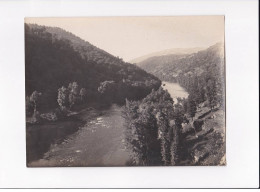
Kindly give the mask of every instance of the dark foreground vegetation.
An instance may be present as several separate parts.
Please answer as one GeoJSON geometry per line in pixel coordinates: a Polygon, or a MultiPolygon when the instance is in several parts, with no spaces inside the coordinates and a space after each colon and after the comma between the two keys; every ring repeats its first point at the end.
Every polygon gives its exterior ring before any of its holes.
{"type": "Polygon", "coordinates": [[[128,148],[132,151],[131,160],[128,165],[135,165],[142,166],[149,165],[153,166],[164,165],[221,165],[225,164],[225,117],[223,109],[219,103],[212,109],[210,105],[206,101],[201,103],[196,103],[190,96],[186,99],[177,98],[177,103],[174,103],[168,92],[160,88],[159,90],[151,92],[147,97],[140,101],[127,101],[123,115],[126,125],[126,139],[128,148]]]}
{"type": "Polygon", "coordinates": [[[154,90],[145,98],[141,101],[132,101],[134,102],[127,101],[124,113],[124,117],[126,121],[126,135],[128,147],[132,150],[132,161],[133,165],[177,165],[180,161],[180,157],[179,155],[181,150],[180,141],[180,135],[182,127],[182,123],[187,120],[184,115],[183,107],[180,103],[174,104],[172,99],[168,92],[161,88],[155,92],[154,90]]]}

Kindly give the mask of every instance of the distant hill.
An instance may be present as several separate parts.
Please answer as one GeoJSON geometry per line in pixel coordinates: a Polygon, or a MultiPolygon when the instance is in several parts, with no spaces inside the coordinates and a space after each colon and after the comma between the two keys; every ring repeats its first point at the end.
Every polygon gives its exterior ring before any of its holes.
{"type": "Polygon", "coordinates": [[[178,83],[195,99],[198,104],[206,100],[211,100],[211,103],[217,101],[223,106],[225,102],[225,76],[224,43],[218,43],[204,50],[200,51],[196,53],[180,55],[169,55],[153,57],[147,59],[137,64],[139,66],[148,72],[154,75],[163,81],[174,82],[178,83]]]}
{"type": "Polygon", "coordinates": [[[42,98],[43,102],[41,106],[49,109],[58,106],[57,101],[57,90],[62,86],[68,86],[69,83],[75,81],[82,87],[86,88],[87,92],[87,100],[96,102],[100,95],[98,88],[102,82],[113,82],[113,93],[111,93],[111,102],[120,103],[124,102],[126,98],[133,100],[137,100],[146,96],[153,89],[157,89],[160,85],[160,80],[154,76],[146,72],[140,68],[132,64],[124,62],[123,60],[108,53],[83,40],[71,33],[56,27],[49,27],[32,24],[25,24],[25,67],[26,95],[29,96],[35,90],[43,93],[42,98]]]}
{"type": "MultiPolygon", "coordinates": [[[[212,69],[223,69],[222,67],[224,64],[224,47],[223,43],[218,43],[206,49],[196,52],[198,53],[186,54],[174,54],[159,56],[151,57],[137,64],[137,65],[145,70],[150,73],[156,76],[162,80],[169,81],[177,81],[179,75],[196,75],[200,76],[203,73],[207,72],[211,66],[212,69]]],[[[221,74],[224,72],[222,70],[221,74]]]]}
{"type": "Polygon", "coordinates": [[[157,56],[161,56],[168,55],[172,54],[177,55],[189,54],[196,53],[201,50],[205,49],[206,48],[197,47],[193,48],[179,48],[167,49],[162,51],[156,52],[146,55],[139,57],[128,62],[133,63],[137,63],[137,64],[149,58],[157,56]]]}

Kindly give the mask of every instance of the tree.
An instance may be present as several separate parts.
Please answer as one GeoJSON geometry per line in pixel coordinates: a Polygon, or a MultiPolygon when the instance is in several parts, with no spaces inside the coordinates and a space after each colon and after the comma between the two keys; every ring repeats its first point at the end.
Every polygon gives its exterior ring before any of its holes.
{"type": "Polygon", "coordinates": [[[113,101],[115,97],[116,86],[115,81],[103,81],[105,82],[101,82],[99,88],[98,86],[98,91],[101,95],[103,97],[103,101],[106,101],[104,102],[109,103],[113,101]]]}
{"type": "Polygon", "coordinates": [[[174,105],[174,113],[173,117],[174,121],[171,126],[173,127],[173,141],[171,145],[171,164],[174,165],[178,164],[180,160],[181,144],[181,134],[182,124],[185,118],[184,115],[184,110],[182,105],[178,102],[178,103],[174,105]]]}
{"type": "Polygon", "coordinates": [[[157,137],[158,130],[157,125],[157,121],[153,113],[154,107],[149,105],[145,103],[133,102],[126,100],[126,104],[123,117],[125,118],[126,128],[125,132],[127,144],[128,148],[132,151],[132,159],[136,165],[160,165],[161,163],[160,146],[160,142],[157,137]]]}
{"type": "Polygon", "coordinates": [[[142,145],[143,147],[142,139],[140,139],[140,127],[138,123],[137,123],[139,115],[138,112],[138,103],[129,101],[126,98],[126,104],[124,108],[123,115],[123,116],[125,120],[125,124],[126,130],[125,128],[126,143],[128,148],[132,151],[131,156],[133,163],[137,165],[142,163],[142,145]]]}
{"type": "Polygon", "coordinates": [[[183,99],[183,102],[182,102],[184,113],[187,113],[188,109],[188,100],[187,99],[183,99]]]}
{"type": "Polygon", "coordinates": [[[169,123],[170,123],[166,113],[164,112],[166,111],[162,111],[157,114],[158,131],[158,136],[161,142],[161,150],[162,160],[164,163],[164,165],[170,165],[171,161],[171,153],[170,149],[173,137],[172,127],[171,127],[169,123]]]}
{"type": "Polygon", "coordinates": [[[34,105],[34,113],[36,113],[37,109],[37,105],[39,101],[40,97],[42,94],[42,93],[35,91],[31,94],[30,99],[30,100],[34,105]]]}
{"type": "Polygon", "coordinates": [[[26,115],[29,116],[31,114],[34,107],[34,106],[32,102],[33,101],[31,101],[29,96],[26,96],[26,115]]]}
{"type": "Polygon", "coordinates": [[[170,165],[171,163],[171,154],[170,150],[173,139],[172,118],[173,120],[173,100],[167,90],[160,88],[156,91],[152,91],[147,97],[143,99],[143,102],[148,103],[146,104],[150,106],[150,105],[154,106],[154,114],[156,114],[157,123],[158,131],[157,135],[160,142],[160,151],[162,159],[162,162],[166,165],[170,165]]]}
{"type": "Polygon", "coordinates": [[[198,103],[204,102],[206,100],[205,95],[205,88],[203,87],[202,86],[199,90],[199,100],[200,102],[198,103]]]}
{"type": "Polygon", "coordinates": [[[68,87],[69,91],[69,102],[70,108],[78,101],[79,97],[79,86],[77,82],[72,82],[74,83],[70,83],[68,87]]]}
{"type": "Polygon", "coordinates": [[[144,165],[158,165],[162,162],[160,151],[160,142],[158,139],[158,133],[157,120],[154,114],[153,113],[154,107],[149,105],[145,105],[140,111],[139,121],[142,126],[140,132],[142,136],[141,138],[143,143],[144,143],[143,150],[143,159],[144,165]]]}
{"type": "Polygon", "coordinates": [[[193,120],[194,115],[195,117],[196,111],[197,109],[195,100],[194,100],[192,95],[189,95],[188,98],[187,109],[188,113],[192,119],[193,120]]]}
{"type": "Polygon", "coordinates": [[[58,89],[58,96],[57,101],[59,105],[61,108],[62,109],[67,108],[69,105],[69,92],[67,88],[63,86],[62,87],[58,89]]]}
{"type": "Polygon", "coordinates": [[[209,102],[210,108],[211,110],[217,105],[218,101],[217,86],[216,81],[212,79],[209,79],[207,83],[206,90],[207,98],[209,102]]]}
{"type": "Polygon", "coordinates": [[[102,94],[106,93],[110,91],[110,92],[114,90],[113,89],[115,86],[115,82],[113,81],[103,81],[105,82],[101,82],[99,88],[98,86],[98,91],[102,94]]]}
{"type": "Polygon", "coordinates": [[[80,91],[79,96],[80,94],[81,101],[84,101],[86,97],[87,93],[86,89],[85,88],[81,88],[80,91]]]}

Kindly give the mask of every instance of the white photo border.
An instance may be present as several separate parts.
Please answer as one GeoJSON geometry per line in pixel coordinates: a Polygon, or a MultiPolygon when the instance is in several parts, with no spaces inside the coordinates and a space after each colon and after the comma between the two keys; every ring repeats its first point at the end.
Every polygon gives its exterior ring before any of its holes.
{"type": "Polygon", "coordinates": [[[258,0],[242,0],[238,1],[232,0],[186,0],[180,1],[160,0],[120,0],[109,1],[77,0],[42,1],[36,0],[20,0],[4,1],[0,0],[0,80],[1,84],[0,107],[0,149],[1,153],[0,164],[0,188],[259,188],[259,182],[259,62],[259,47],[258,4],[258,0]],[[225,15],[226,78],[226,122],[227,166],[197,167],[188,166],[184,167],[120,167],[100,168],[96,167],[80,168],[26,168],[25,115],[25,93],[24,40],[24,17],[68,17],[103,16],[177,16],[179,15],[225,15]]]}

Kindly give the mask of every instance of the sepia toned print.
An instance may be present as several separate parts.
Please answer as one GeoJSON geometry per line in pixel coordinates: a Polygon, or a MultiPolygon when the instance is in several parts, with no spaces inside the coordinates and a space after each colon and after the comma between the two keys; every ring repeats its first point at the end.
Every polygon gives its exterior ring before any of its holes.
{"type": "Polygon", "coordinates": [[[25,66],[26,100],[26,154],[28,167],[129,166],[210,166],[226,165],[225,110],[225,71],[224,16],[174,16],[170,17],[99,17],[65,18],[25,18],[25,66]]]}

